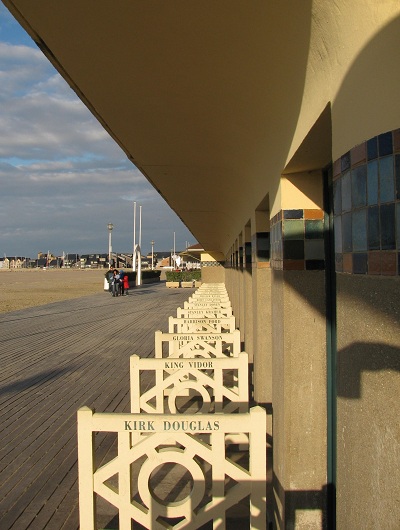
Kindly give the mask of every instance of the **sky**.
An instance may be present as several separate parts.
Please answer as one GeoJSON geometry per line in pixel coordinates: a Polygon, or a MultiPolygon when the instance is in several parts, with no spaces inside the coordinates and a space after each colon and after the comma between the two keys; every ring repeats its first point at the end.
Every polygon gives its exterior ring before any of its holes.
{"type": "Polygon", "coordinates": [[[35,257],[41,252],[60,256],[64,253],[108,253],[108,223],[113,223],[112,246],[114,252],[131,253],[133,246],[134,202],[136,202],[136,244],[139,238],[139,213],[141,205],[142,219],[141,253],[151,252],[151,240],[154,240],[154,251],[169,251],[175,247],[177,251],[196,243],[194,237],[87,109],[0,1],[0,257],[9,256],[35,257]]]}

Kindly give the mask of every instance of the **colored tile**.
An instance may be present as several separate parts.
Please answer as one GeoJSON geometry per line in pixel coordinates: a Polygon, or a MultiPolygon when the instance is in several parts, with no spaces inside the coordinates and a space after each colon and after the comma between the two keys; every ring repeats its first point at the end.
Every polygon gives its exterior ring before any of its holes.
{"type": "Polygon", "coordinates": [[[342,181],[343,180],[339,179],[334,182],[333,183],[333,204],[334,214],[337,215],[341,214],[342,208],[342,198],[341,193],[342,195],[341,186],[342,181]]]}
{"type": "Polygon", "coordinates": [[[325,268],[325,261],[323,260],[306,260],[305,265],[306,270],[324,270],[325,268]]]}
{"type": "Polygon", "coordinates": [[[290,260],[283,260],[283,270],[303,270],[305,269],[305,265],[304,260],[294,260],[288,259],[290,260]]]}
{"type": "Polygon", "coordinates": [[[378,160],[373,160],[367,164],[367,201],[368,205],[373,205],[378,204],[378,192],[379,188],[378,183],[378,160]]]}
{"type": "Polygon", "coordinates": [[[350,152],[348,152],[342,156],[341,159],[341,172],[344,172],[350,169],[351,162],[350,159],[350,152]]]}
{"type": "Polygon", "coordinates": [[[288,219],[290,220],[285,219],[283,223],[283,232],[285,240],[304,240],[304,220],[296,220],[288,219]]]}
{"type": "Polygon", "coordinates": [[[397,203],[396,206],[396,246],[397,250],[400,250],[400,203],[397,203]]]}
{"type": "Polygon", "coordinates": [[[381,249],[386,250],[395,249],[395,205],[393,202],[388,204],[384,204],[380,206],[380,217],[381,239],[381,249]]]}
{"type": "Polygon", "coordinates": [[[270,239],[270,232],[256,232],[256,240],[255,244],[256,252],[256,256],[257,260],[261,261],[270,260],[270,245],[271,247],[270,239]]]}
{"type": "Polygon", "coordinates": [[[304,209],[304,219],[311,220],[324,219],[325,213],[323,210],[319,209],[304,209]]]}
{"type": "Polygon", "coordinates": [[[245,263],[247,264],[251,264],[252,259],[251,261],[252,249],[251,242],[245,242],[245,263]]]}
{"type": "Polygon", "coordinates": [[[352,215],[351,213],[347,213],[342,216],[342,227],[343,247],[343,251],[346,252],[351,252],[352,250],[352,215]]]}
{"type": "Polygon", "coordinates": [[[303,209],[298,209],[294,210],[285,210],[283,211],[284,219],[303,219],[303,209]]]}
{"type": "Polygon", "coordinates": [[[300,260],[304,259],[304,241],[291,240],[287,241],[285,239],[283,250],[283,258],[286,259],[300,260]]]}
{"type": "Polygon", "coordinates": [[[396,129],[398,130],[393,131],[393,144],[394,152],[400,152],[400,129],[396,129]]]}
{"type": "Polygon", "coordinates": [[[380,157],[392,154],[393,152],[392,136],[392,132],[388,132],[378,136],[378,141],[379,155],[380,157]]]}
{"type": "Polygon", "coordinates": [[[304,243],[304,254],[306,260],[324,260],[325,256],[324,239],[320,240],[306,240],[304,243]]]}
{"type": "Polygon", "coordinates": [[[342,253],[343,246],[342,243],[342,220],[341,216],[335,216],[334,219],[334,230],[335,252],[338,253],[342,253]]]}
{"type": "Polygon", "coordinates": [[[320,239],[324,237],[324,221],[322,220],[306,220],[305,223],[305,238],[308,239],[320,239]]]}
{"type": "Polygon", "coordinates": [[[378,156],[378,144],[377,137],[374,137],[367,141],[367,159],[370,160],[376,159],[378,156]]]}
{"type": "Polygon", "coordinates": [[[367,227],[368,233],[367,237],[368,243],[368,250],[380,250],[380,231],[379,210],[379,206],[372,206],[368,208],[367,220],[368,228],[367,227]]]}
{"type": "Polygon", "coordinates": [[[366,253],[354,253],[353,256],[353,274],[367,274],[368,266],[368,257],[366,253]]]}
{"type": "Polygon", "coordinates": [[[395,175],[396,195],[396,199],[399,200],[400,200],[400,155],[396,155],[395,158],[395,175]]]}
{"type": "Polygon", "coordinates": [[[389,157],[379,158],[379,172],[380,194],[380,202],[390,202],[394,200],[395,193],[394,192],[394,181],[393,160],[393,156],[387,156],[389,157]]]}
{"type": "Polygon", "coordinates": [[[382,252],[381,255],[381,259],[382,275],[389,275],[391,276],[396,275],[396,271],[397,253],[395,252],[382,252]]]}
{"type": "Polygon", "coordinates": [[[350,170],[343,175],[343,176],[341,180],[342,202],[342,212],[349,211],[350,211],[352,206],[351,199],[351,175],[350,170]]]}
{"type": "Polygon", "coordinates": [[[352,251],[367,251],[367,210],[365,209],[357,210],[352,212],[352,251]]]}
{"type": "Polygon", "coordinates": [[[367,168],[365,164],[352,170],[351,179],[352,207],[357,208],[362,207],[366,205],[367,176],[367,168]]]}
{"type": "Polygon", "coordinates": [[[270,268],[271,266],[271,265],[270,261],[266,262],[259,262],[255,264],[257,269],[266,268],[270,268]]]}
{"type": "Polygon", "coordinates": [[[378,275],[381,274],[381,255],[380,251],[376,251],[374,252],[369,252],[368,255],[368,274],[374,275],[378,275]]]}
{"type": "Polygon", "coordinates": [[[354,166],[358,164],[362,163],[366,161],[366,146],[365,142],[355,147],[351,150],[351,165],[354,166]]]}
{"type": "Polygon", "coordinates": [[[343,272],[348,273],[352,273],[353,271],[353,267],[352,269],[353,264],[352,255],[351,253],[346,253],[344,254],[343,255],[343,272]]]}

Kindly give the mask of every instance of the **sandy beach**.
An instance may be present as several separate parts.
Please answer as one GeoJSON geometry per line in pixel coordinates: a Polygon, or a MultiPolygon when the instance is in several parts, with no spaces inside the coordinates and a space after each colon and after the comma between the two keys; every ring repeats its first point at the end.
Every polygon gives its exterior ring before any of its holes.
{"type": "Polygon", "coordinates": [[[20,269],[0,270],[0,314],[25,308],[73,298],[77,298],[104,291],[104,278],[105,270],[76,269],[20,269]]]}

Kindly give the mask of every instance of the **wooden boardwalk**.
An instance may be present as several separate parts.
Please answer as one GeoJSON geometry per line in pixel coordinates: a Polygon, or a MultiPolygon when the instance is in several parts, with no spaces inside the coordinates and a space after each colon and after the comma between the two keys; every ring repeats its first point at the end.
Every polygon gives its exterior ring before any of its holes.
{"type": "MultiPolygon", "coordinates": [[[[167,289],[164,283],[146,285],[131,291],[128,296],[114,298],[104,292],[86,297],[0,315],[0,421],[1,429],[0,452],[0,530],[60,530],[75,530],[79,528],[78,513],[76,416],[77,408],[86,405],[102,412],[129,412],[129,356],[135,353],[142,357],[154,356],[154,332],[158,329],[168,332],[168,316],[176,314],[176,310],[193,293],[194,289],[167,289]]],[[[96,445],[102,447],[100,439],[96,439],[96,445]]],[[[103,452],[109,448],[104,444],[103,452]]]]}

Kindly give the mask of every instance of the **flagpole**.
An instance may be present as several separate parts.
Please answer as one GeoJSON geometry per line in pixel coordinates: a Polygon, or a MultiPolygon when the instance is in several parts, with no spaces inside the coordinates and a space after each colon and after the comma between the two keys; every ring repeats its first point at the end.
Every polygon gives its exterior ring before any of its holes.
{"type": "Polygon", "coordinates": [[[141,245],[142,227],[142,207],[140,204],[139,209],[139,246],[141,250],[141,245]]]}
{"type": "Polygon", "coordinates": [[[136,257],[135,253],[136,241],[136,202],[134,202],[133,205],[133,247],[132,266],[132,270],[135,271],[136,269],[136,257]]]}
{"type": "Polygon", "coordinates": [[[176,233],[174,232],[174,246],[173,253],[174,251],[173,255],[174,263],[175,267],[173,268],[176,268],[176,233]]]}

